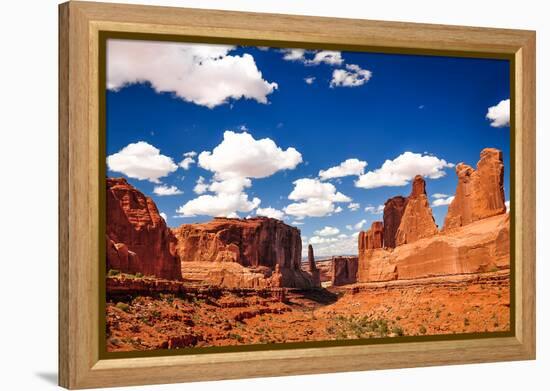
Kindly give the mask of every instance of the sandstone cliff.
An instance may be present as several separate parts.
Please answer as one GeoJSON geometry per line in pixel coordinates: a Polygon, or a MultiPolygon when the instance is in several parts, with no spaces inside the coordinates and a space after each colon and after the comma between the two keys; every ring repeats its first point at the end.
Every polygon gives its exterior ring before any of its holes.
{"type": "Polygon", "coordinates": [[[265,217],[257,217],[248,219],[216,218],[209,222],[197,224],[185,224],[172,230],[177,240],[177,253],[182,262],[184,277],[196,281],[227,286],[256,287],[261,286],[307,288],[320,286],[320,282],[301,269],[301,239],[300,232],[297,228],[289,226],[278,220],[265,217]],[[191,268],[197,272],[191,274],[191,268]]]}
{"type": "Polygon", "coordinates": [[[132,186],[124,178],[107,178],[106,217],[106,243],[107,269],[116,269],[126,273],[141,273],[167,279],[181,279],[181,265],[175,252],[176,246],[176,239],[159,213],[154,202],[132,186]]]}
{"type": "Polygon", "coordinates": [[[447,215],[445,221],[443,231],[451,230],[494,215],[502,214],[506,212],[503,181],[504,177],[504,166],[501,151],[491,148],[486,148],[481,152],[479,161],[475,170],[466,164],[461,163],[456,166],[456,171],[458,178],[458,183],[455,197],[449,206],[447,215]]]}
{"type": "Polygon", "coordinates": [[[456,170],[459,180],[456,196],[450,206],[443,231],[439,232],[433,218],[426,193],[425,181],[419,175],[414,179],[410,196],[406,198],[396,197],[389,199],[385,204],[384,223],[375,222],[369,231],[360,233],[358,242],[359,252],[358,282],[386,281],[398,279],[412,279],[436,276],[485,272],[510,268],[510,246],[509,217],[505,212],[503,184],[503,165],[501,152],[495,149],[488,148],[483,150],[476,170],[462,163],[456,166],[456,170]],[[381,231],[383,238],[382,246],[377,238],[381,231]]]}
{"type": "Polygon", "coordinates": [[[411,243],[422,238],[433,236],[439,232],[435,223],[426,193],[425,182],[421,176],[416,176],[413,181],[411,194],[408,198],[399,227],[396,233],[396,247],[407,243],[411,243]]]}
{"type": "Polygon", "coordinates": [[[320,271],[317,267],[315,260],[314,252],[313,247],[310,243],[308,246],[308,265],[307,271],[310,273],[312,280],[313,285],[320,288],[321,284],[320,271]]]}
{"type": "Polygon", "coordinates": [[[246,219],[224,218],[215,218],[207,223],[185,224],[172,230],[177,239],[177,252],[183,262],[199,261],[214,262],[235,262],[248,267],[266,266],[274,269],[277,264],[284,268],[300,269],[302,248],[300,232],[297,228],[289,226],[278,220],[265,217],[257,217],[246,219]]]}
{"type": "Polygon", "coordinates": [[[359,261],[358,282],[386,281],[400,279],[411,279],[446,275],[475,273],[492,271],[509,268],[510,260],[509,215],[505,214],[483,219],[452,231],[444,235],[435,235],[431,237],[420,239],[412,243],[399,246],[394,249],[378,249],[366,251],[360,254],[359,261]]]}
{"type": "Polygon", "coordinates": [[[396,246],[396,239],[397,231],[400,225],[407,203],[407,198],[402,196],[397,196],[387,200],[384,205],[383,220],[383,239],[384,247],[395,248],[396,246]]]}
{"type": "Polygon", "coordinates": [[[354,283],[357,281],[358,261],[358,257],[346,257],[341,256],[337,257],[332,257],[332,279],[331,281],[333,286],[340,286],[354,283]]]}
{"type": "Polygon", "coordinates": [[[383,227],[383,223],[378,221],[372,222],[371,228],[367,231],[361,231],[358,238],[358,244],[359,252],[363,250],[379,248],[383,248],[383,234],[384,236],[383,227]]]}

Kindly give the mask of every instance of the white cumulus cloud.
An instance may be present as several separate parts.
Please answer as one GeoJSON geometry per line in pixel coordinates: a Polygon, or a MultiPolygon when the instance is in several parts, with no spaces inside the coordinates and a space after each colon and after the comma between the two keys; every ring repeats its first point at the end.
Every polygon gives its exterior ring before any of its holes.
{"type": "Polygon", "coordinates": [[[316,244],[333,243],[338,241],[340,239],[332,237],[326,237],[314,236],[310,238],[308,242],[311,244],[316,244]]]}
{"type": "Polygon", "coordinates": [[[177,166],[171,158],[161,154],[159,149],[143,141],[129,144],[118,152],[107,157],[107,166],[110,171],[122,173],[130,178],[142,180],[148,180],[154,183],[160,183],[159,178],[164,177],[177,170],[177,166]]]}
{"type": "Polygon", "coordinates": [[[505,200],[506,211],[509,212],[510,210],[510,202],[508,199],[506,202],[505,200]]]}
{"type": "Polygon", "coordinates": [[[302,219],[305,217],[320,217],[328,215],[332,213],[339,213],[343,208],[335,206],[335,203],[347,203],[353,201],[349,197],[338,191],[334,185],[330,183],[326,183],[322,182],[317,179],[306,178],[302,178],[293,182],[295,187],[288,197],[291,200],[300,202],[291,203],[283,209],[286,214],[294,216],[298,219],[302,219]]]}
{"type": "Polygon", "coordinates": [[[486,113],[486,118],[491,121],[490,126],[495,127],[505,127],[510,125],[510,99],[500,101],[497,105],[488,108],[487,115],[486,113]]]}
{"type": "Polygon", "coordinates": [[[282,49],[283,57],[284,60],[291,61],[305,61],[305,54],[307,52],[303,49],[282,49]]]}
{"type": "MultiPolygon", "coordinates": [[[[336,237],[324,237],[316,235],[310,238],[305,240],[305,244],[313,244],[316,256],[322,256],[351,255],[356,255],[358,251],[357,239],[359,232],[355,232],[350,235],[340,235],[336,237]]],[[[303,246],[304,257],[307,253],[307,246],[303,246]]]]}
{"type": "Polygon", "coordinates": [[[191,167],[189,166],[195,162],[195,160],[191,157],[185,157],[178,165],[185,170],[187,170],[191,167]]]}
{"type": "Polygon", "coordinates": [[[107,89],[118,90],[130,84],[148,82],[158,92],[169,92],[186,101],[211,108],[226,103],[230,99],[253,99],[260,103],[267,103],[267,96],[277,89],[277,83],[265,81],[251,54],[234,55],[228,54],[236,47],[224,45],[198,44],[131,40],[111,40],[107,43],[107,89]]]}
{"type": "Polygon", "coordinates": [[[315,198],[311,198],[304,201],[290,204],[283,209],[286,214],[294,216],[298,219],[302,219],[306,217],[322,217],[334,212],[335,209],[333,201],[319,199],[315,198]]]}
{"type": "Polygon", "coordinates": [[[241,177],[235,177],[233,178],[227,179],[219,181],[214,181],[208,186],[208,190],[216,193],[220,193],[233,194],[242,192],[244,188],[250,188],[252,183],[250,179],[241,177]]]}
{"type": "Polygon", "coordinates": [[[437,198],[432,202],[432,206],[435,207],[450,205],[453,200],[456,197],[452,196],[448,196],[450,197],[437,198]]]}
{"type": "Polygon", "coordinates": [[[386,160],[380,168],[361,175],[355,183],[356,187],[368,189],[377,188],[387,186],[405,186],[417,175],[421,175],[428,178],[435,179],[440,178],[446,175],[444,169],[454,167],[454,164],[448,162],[435,156],[424,154],[414,153],[406,151],[393,160],[386,160]]]}
{"type": "Polygon", "coordinates": [[[330,87],[356,87],[361,86],[368,82],[372,76],[372,72],[368,70],[363,69],[355,64],[348,64],[345,69],[338,69],[334,70],[332,75],[332,79],[330,83],[330,87]]]}
{"type": "Polygon", "coordinates": [[[358,203],[353,203],[353,202],[348,204],[348,209],[351,211],[356,211],[360,208],[360,204],[358,203]]]}
{"type": "Polygon", "coordinates": [[[243,193],[229,194],[222,193],[213,195],[202,195],[194,199],[189,201],[184,205],[178,208],[175,213],[183,217],[191,217],[199,215],[204,215],[216,217],[237,217],[236,211],[245,213],[250,212],[260,205],[261,200],[256,197],[252,200],[249,200],[247,194],[243,193]]]}
{"type": "MultiPolygon", "coordinates": [[[[268,138],[256,140],[248,132],[238,133],[231,131],[225,131],[223,141],[211,151],[203,151],[198,156],[198,166],[214,173],[213,178],[208,184],[203,177],[199,177],[194,188],[194,192],[201,195],[197,198],[189,201],[176,211],[184,216],[206,215],[211,216],[237,216],[237,212],[247,213],[257,208],[262,200],[256,197],[250,201],[244,190],[252,185],[251,178],[263,178],[272,175],[278,171],[295,168],[302,160],[301,154],[295,149],[290,147],[285,150],[276,145],[274,141],[268,138]],[[216,195],[204,194],[209,191],[216,195]]],[[[265,207],[264,213],[276,211],[265,207]]]]}
{"type": "Polygon", "coordinates": [[[304,79],[305,83],[310,85],[313,84],[316,78],[314,77],[307,77],[305,78],[304,79]]]}
{"type": "Polygon", "coordinates": [[[344,61],[339,51],[334,51],[324,50],[315,53],[312,59],[306,60],[306,64],[313,65],[318,65],[322,63],[335,66],[336,65],[341,65],[344,61]]]}
{"type": "Polygon", "coordinates": [[[326,226],[320,230],[314,231],[315,235],[324,236],[322,237],[330,236],[334,236],[340,233],[340,231],[338,228],[329,226],[326,226]]]}
{"type": "Polygon", "coordinates": [[[438,199],[445,198],[449,197],[449,195],[441,193],[434,193],[431,197],[435,199],[438,199]]]}
{"type": "Polygon", "coordinates": [[[363,227],[367,222],[367,220],[363,219],[362,220],[355,224],[353,227],[355,230],[361,230],[363,227]]]}
{"type": "Polygon", "coordinates": [[[288,197],[291,200],[299,200],[315,198],[320,199],[328,200],[332,202],[351,202],[351,198],[336,190],[336,188],[333,184],[322,182],[316,179],[306,178],[302,178],[293,182],[295,187],[288,197]]]}
{"type": "Polygon", "coordinates": [[[342,177],[355,175],[358,176],[364,173],[364,170],[368,163],[355,158],[351,158],[344,161],[337,166],[332,167],[326,170],[319,170],[319,177],[324,180],[329,179],[342,177]]]}
{"type": "Polygon", "coordinates": [[[287,61],[298,61],[303,63],[307,65],[316,66],[316,65],[325,64],[333,66],[341,65],[344,61],[342,57],[341,52],[337,51],[326,50],[316,51],[301,49],[282,49],[281,51],[283,54],[283,59],[287,61]]]}
{"type": "Polygon", "coordinates": [[[175,186],[173,186],[159,185],[154,187],[153,193],[159,196],[166,196],[183,194],[183,191],[182,191],[175,186]]]}
{"type": "Polygon", "coordinates": [[[222,142],[211,151],[205,151],[200,153],[198,157],[198,162],[199,166],[215,173],[217,177],[223,179],[235,177],[262,178],[269,176],[280,170],[293,169],[302,161],[302,155],[294,148],[290,147],[285,150],[276,145],[274,141],[268,138],[257,140],[252,137],[248,132],[238,133],[229,130],[224,132],[224,138],[222,142]]]}
{"type": "Polygon", "coordinates": [[[166,222],[168,221],[167,216],[164,212],[160,212],[159,214],[164,220],[166,222]]]}
{"type": "Polygon", "coordinates": [[[201,176],[197,179],[196,184],[193,190],[196,194],[203,194],[208,191],[209,184],[205,183],[205,178],[201,176]]]}
{"type": "Polygon", "coordinates": [[[284,212],[280,210],[271,207],[267,207],[265,208],[258,208],[256,211],[256,215],[261,216],[263,216],[273,218],[279,220],[283,220],[284,216],[284,212]]]}
{"type": "Polygon", "coordinates": [[[379,205],[377,206],[367,205],[364,210],[368,213],[377,215],[378,214],[382,214],[384,210],[384,205],[379,205]]]}

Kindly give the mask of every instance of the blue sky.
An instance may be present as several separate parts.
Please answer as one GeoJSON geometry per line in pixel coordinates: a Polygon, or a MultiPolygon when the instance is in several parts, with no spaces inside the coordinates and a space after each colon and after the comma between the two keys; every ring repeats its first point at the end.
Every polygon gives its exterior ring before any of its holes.
{"type": "MultiPolygon", "coordinates": [[[[356,233],[382,217],[378,209],[389,197],[410,193],[410,179],[415,173],[425,174],[430,201],[436,201],[433,194],[441,194],[438,203],[445,204],[455,191],[457,180],[452,165],[462,161],[475,167],[483,147],[494,147],[503,151],[505,166],[505,192],[508,200],[510,147],[509,110],[509,61],[500,60],[344,52],[287,50],[266,48],[154,43],[139,41],[110,41],[108,45],[107,83],[107,136],[108,176],[124,176],[136,187],[154,200],[170,226],[210,220],[216,214],[246,217],[260,213],[277,216],[301,229],[304,243],[312,242],[320,255],[356,253],[356,233]],[[196,187],[200,176],[202,186],[196,187]]],[[[442,225],[448,206],[432,206],[436,224],[442,225]]]]}

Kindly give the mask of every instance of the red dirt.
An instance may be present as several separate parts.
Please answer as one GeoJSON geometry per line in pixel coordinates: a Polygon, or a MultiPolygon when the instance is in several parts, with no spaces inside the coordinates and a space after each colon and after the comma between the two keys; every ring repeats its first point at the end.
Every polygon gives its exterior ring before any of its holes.
{"type": "Polygon", "coordinates": [[[122,351],[168,349],[192,347],[239,345],[369,338],[500,331],[508,331],[510,326],[509,275],[507,271],[479,275],[444,277],[430,279],[361,284],[328,290],[287,291],[285,303],[263,290],[202,290],[146,296],[136,296],[129,300],[127,294],[120,295],[124,300],[111,295],[107,304],[107,329],[108,351],[122,351]]]}

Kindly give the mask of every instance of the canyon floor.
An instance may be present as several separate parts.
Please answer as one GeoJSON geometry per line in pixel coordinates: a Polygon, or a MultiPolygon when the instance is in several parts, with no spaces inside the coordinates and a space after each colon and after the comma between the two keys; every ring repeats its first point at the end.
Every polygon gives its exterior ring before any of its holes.
{"type": "MultiPolygon", "coordinates": [[[[465,333],[479,332],[508,331],[510,327],[510,305],[509,272],[505,270],[489,273],[361,284],[304,291],[294,290],[277,291],[259,290],[203,290],[162,288],[162,281],[146,282],[159,287],[156,293],[142,293],[111,289],[107,301],[107,351],[127,351],[296,342],[465,333]]],[[[122,287],[121,276],[107,278],[110,283],[122,287]]]]}

